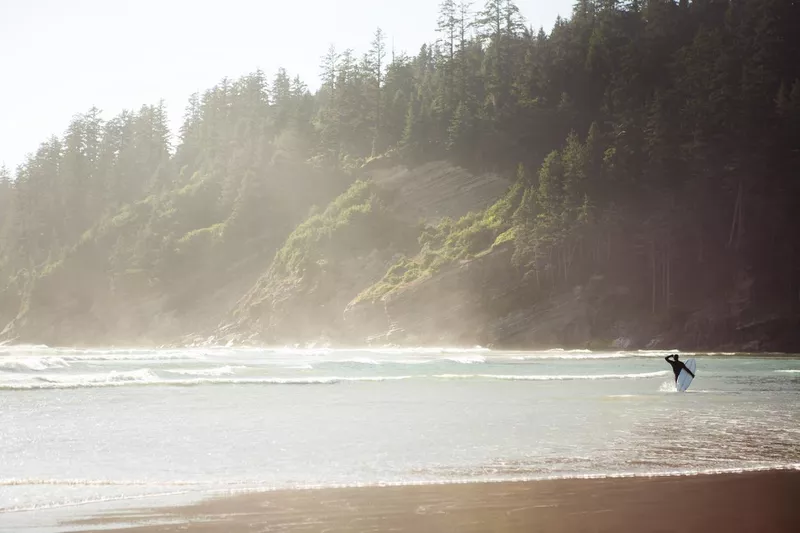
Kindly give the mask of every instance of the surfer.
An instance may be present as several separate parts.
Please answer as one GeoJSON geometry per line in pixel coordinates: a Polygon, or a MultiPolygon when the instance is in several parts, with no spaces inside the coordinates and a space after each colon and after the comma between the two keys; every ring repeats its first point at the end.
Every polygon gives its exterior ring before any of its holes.
{"type": "Polygon", "coordinates": [[[665,359],[672,367],[675,377],[676,384],[681,370],[685,370],[694,378],[695,376],[693,372],[687,368],[685,364],[679,360],[678,354],[673,354],[665,357],[665,359]]]}

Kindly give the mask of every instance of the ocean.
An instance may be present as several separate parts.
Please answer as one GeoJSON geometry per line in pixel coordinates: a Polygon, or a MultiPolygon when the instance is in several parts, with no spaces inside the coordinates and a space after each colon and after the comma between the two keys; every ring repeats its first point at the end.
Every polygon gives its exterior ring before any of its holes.
{"type": "Polygon", "coordinates": [[[0,531],[70,532],[64,521],[131,507],[184,503],[214,496],[275,489],[626,476],[683,475],[773,469],[800,469],[800,356],[755,357],[744,354],[680,354],[697,359],[697,377],[687,393],[675,393],[672,371],[662,357],[672,352],[634,351],[607,352],[563,351],[504,352],[481,349],[338,349],[316,348],[59,349],[42,346],[0,346],[0,531]]]}

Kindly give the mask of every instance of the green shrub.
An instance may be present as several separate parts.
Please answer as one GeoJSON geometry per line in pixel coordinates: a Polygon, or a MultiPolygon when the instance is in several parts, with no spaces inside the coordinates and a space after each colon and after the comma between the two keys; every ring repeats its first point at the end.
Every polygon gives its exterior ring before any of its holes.
{"type": "Polygon", "coordinates": [[[421,251],[413,258],[403,258],[389,268],[387,272],[379,282],[360,293],[355,301],[376,301],[391,292],[424,277],[432,276],[455,261],[473,258],[489,251],[492,246],[514,239],[514,231],[511,220],[521,201],[525,190],[521,182],[517,182],[502,198],[482,212],[472,212],[455,221],[447,217],[435,226],[426,226],[421,229],[418,239],[421,251]]]}
{"type": "Polygon", "coordinates": [[[388,239],[390,243],[401,228],[385,209],[378,190],[371,182],[357,181],[344,193],[338,197],[321,213],[317,213],[298,226],[287,239],[283,247],[277,252],[273,266],[275,272],[286,275],[291,274],[300,275],[303,271],[323,258],[345,257],[361,250],[382,246],[388,239]]]}

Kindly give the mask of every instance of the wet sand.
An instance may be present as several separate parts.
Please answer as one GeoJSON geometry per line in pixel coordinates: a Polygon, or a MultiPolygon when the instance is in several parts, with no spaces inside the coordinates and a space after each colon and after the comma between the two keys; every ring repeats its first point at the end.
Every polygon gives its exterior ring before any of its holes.
{"type": "Polygon", "coordinates": [[[284,491],[250,494],[207,501],[196,505],[164,509],[152,509],[86,520],[72,525],[94,529],[102,525],[111,530],[141,533],[184,531],[216,533],[249,532],[493,532],[545,532],[549,533],[604,532],[800,532],[800,471],[773,471],[768,472],[677,477],[545,481],[284,491]]]}

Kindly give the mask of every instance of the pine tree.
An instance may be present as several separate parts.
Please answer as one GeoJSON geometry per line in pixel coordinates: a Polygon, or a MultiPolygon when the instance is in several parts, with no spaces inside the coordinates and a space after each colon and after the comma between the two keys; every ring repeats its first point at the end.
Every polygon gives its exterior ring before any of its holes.
{"type": "Polygon", "coordinates": [[[459,23],[457,6],[454,0],[444,0],[440,5],[439,17],[437,23],[437,31],[440,35],[445,54],[441,67],[444,75],[442,80],[439,98],[443,120],[447,122],[454,112],[456,55],[459,44],[457,40],[459,23]]]}
{"type": "Polygon", "coordinates": [[[289,123],[291,112],[291,98],[292,94],[291,87],[291,79],[287,72],[284,68],[280,68],[274,78],[270,91],[271,102],[275,109],[275,126],[278,131],[281,131],[287,127],[289,123]]]}
{"type": "MultiPolygon", "coordinates": [[[[7,239],[7,233],[11,218],[10,213],[12,205],[13,191],[10,172],[4,163],[0,167],[0,249],[4,249],[8,246],[7,239]]],[[[0,275],[2,275],[3,269],[3,261],[2,254],[0,254],[0,275]]]]}
{"type": "Polygon", "coordinates": [[[335,44],[330,46],[327,52],[322,58],[320,68],[321,72],[320,77],[323,87],[331,92],[336,88],[336,84],[338,72],[337,71],[340,55],[336,50],[335,44]]]}
{"type": "Polygon", "coordinates": [[[385,36],[381,28],[377,28],[368,55],[368,59],[367,63],[374,86],[375,117],[373,131],[372,151],[371,155],[374,157],[385,148],[382,138],[382,91],[384,64],[384,60],[386,55],[385,44],[385,36]]]}
{"type": "Polygon", "coordinates": [[[489,84],[488,91],[492,99],[492,107],[496,112],[504,107],[510,88],[510,45],[517,32],[521,28],[522,22],[518,7],[512,0],[486,0],[484,8],[477,16],[475,23],[479,30],[479,36],[483,39],[489,41],[492,54],[489,70],[489,84]]]}
{"type": "Polygon", "coordinates": [[[474,114],[467,104],[461,102],[458,106],[448,129],[448,133],[447,148],[458,158],[462,158],[472,153],[477,139],[476,134],[476,130],[477,126],[474,114]]]}

